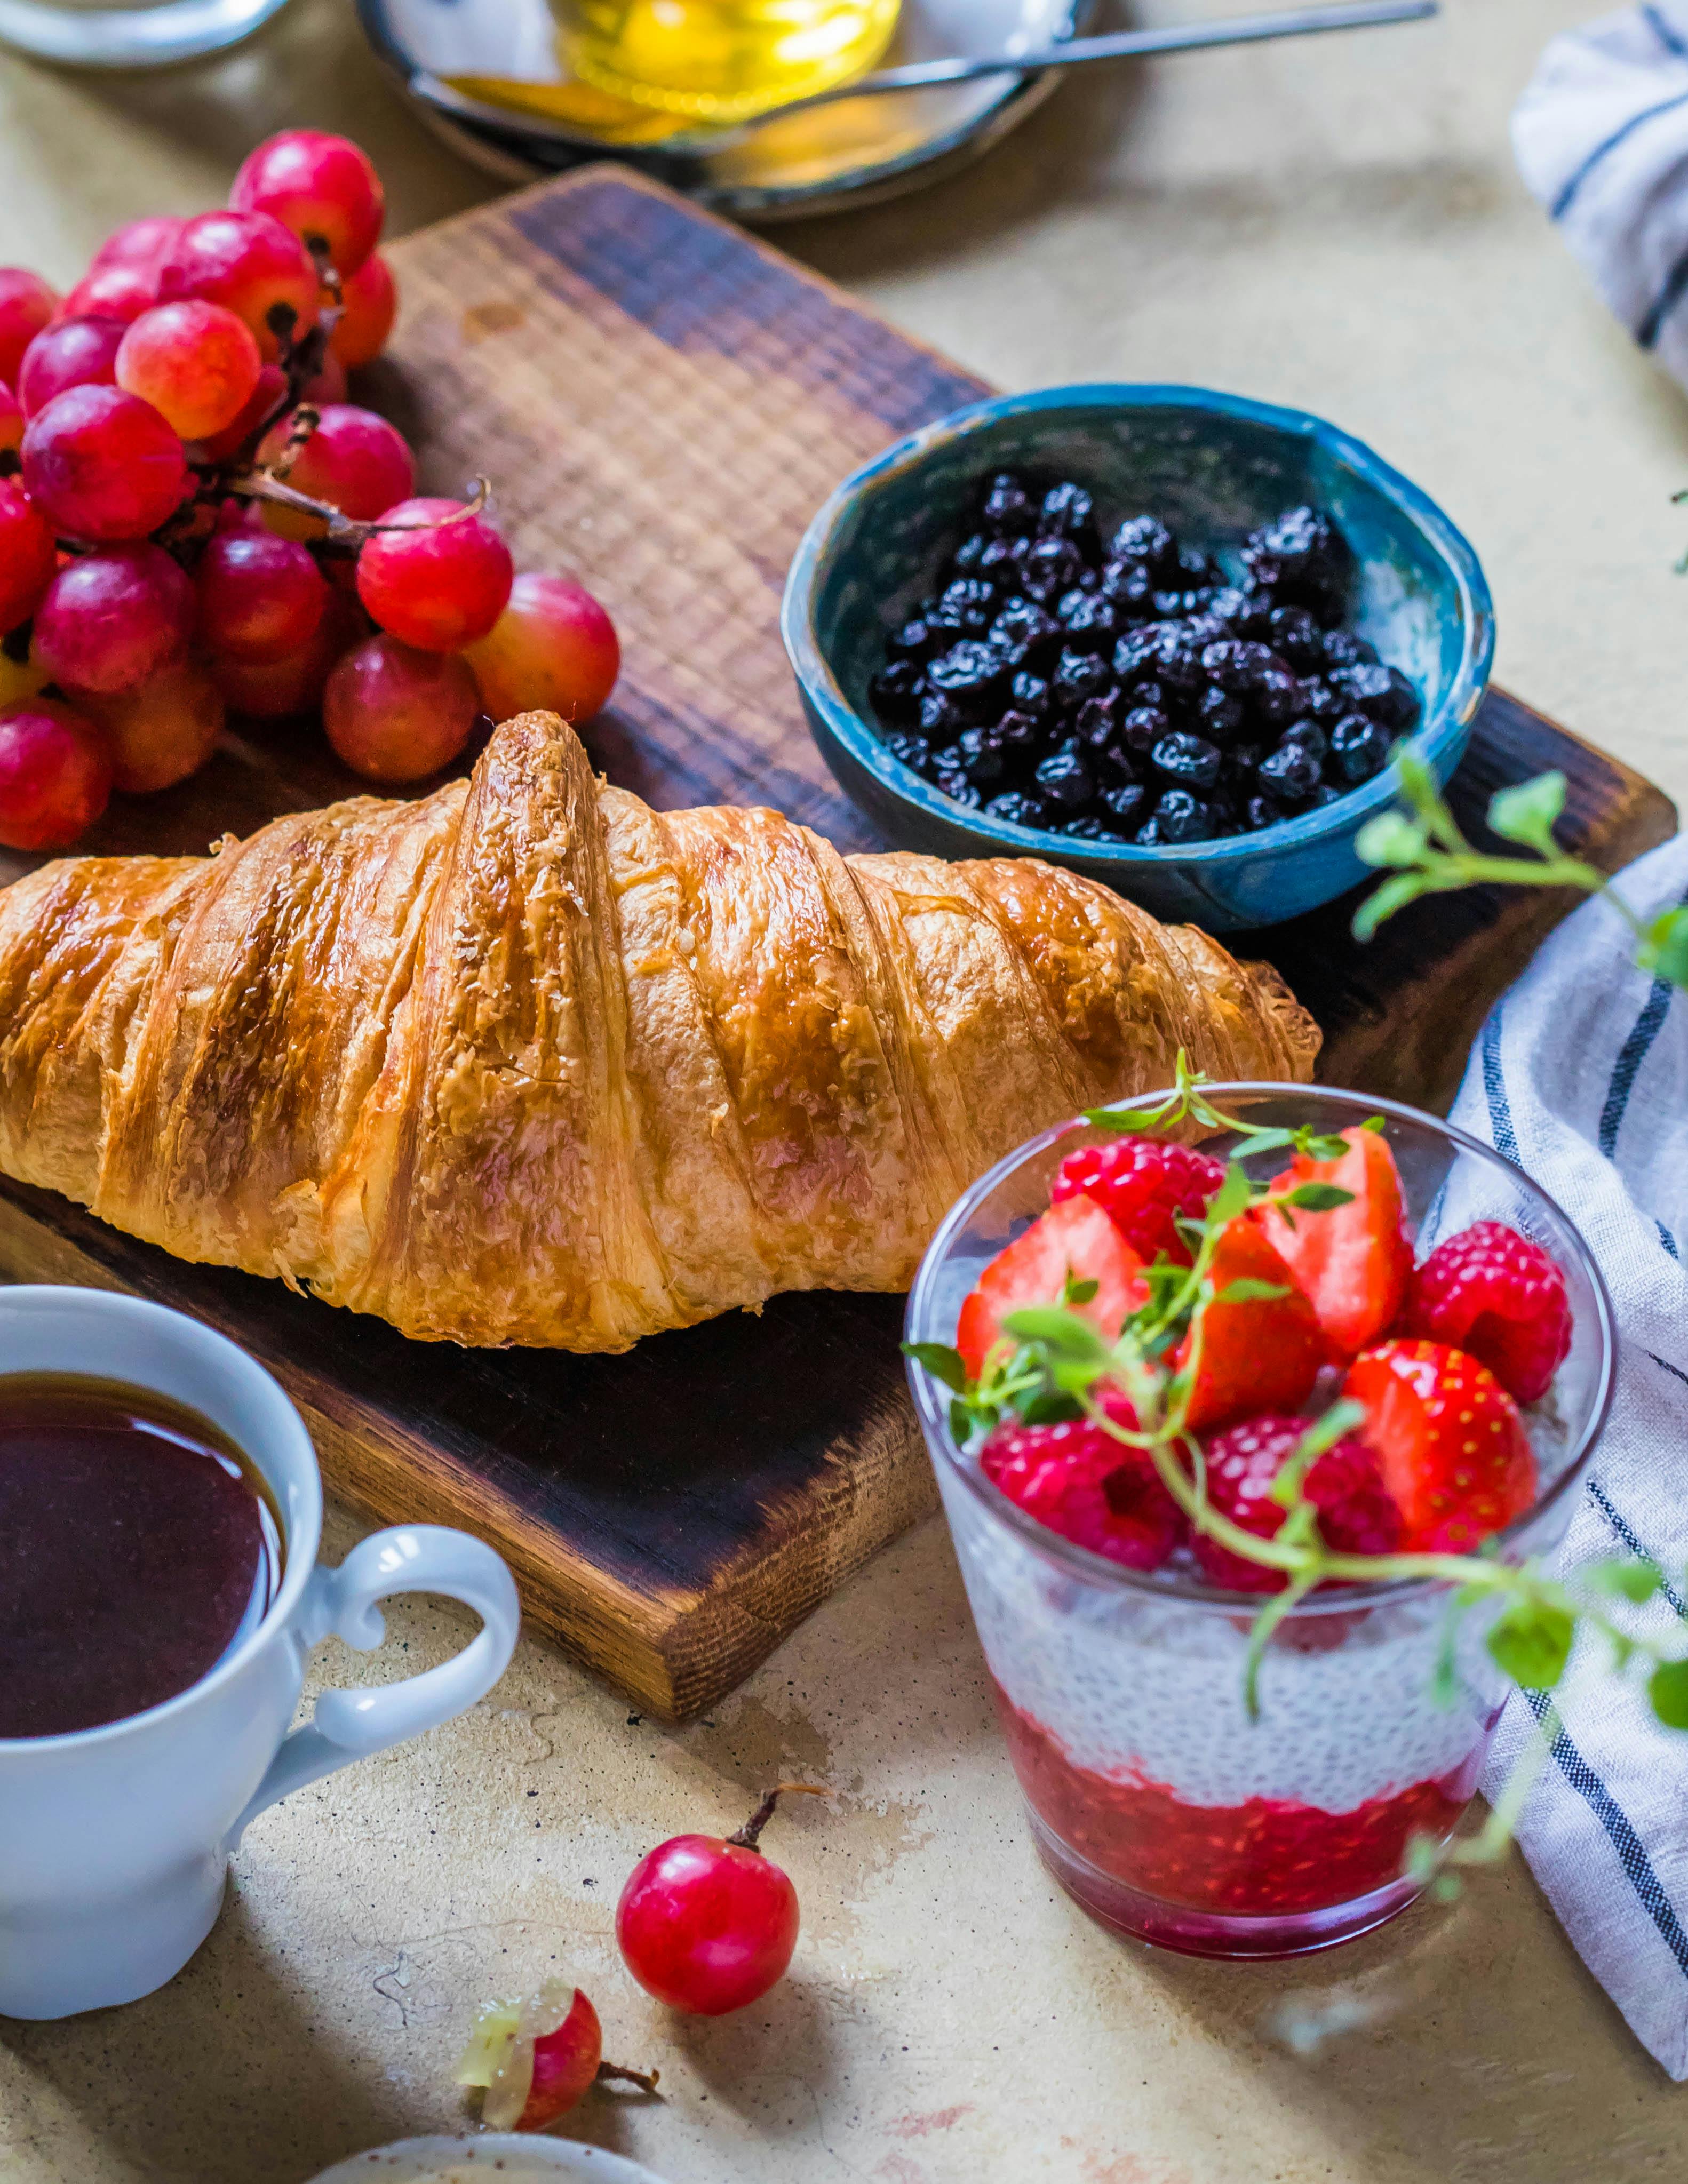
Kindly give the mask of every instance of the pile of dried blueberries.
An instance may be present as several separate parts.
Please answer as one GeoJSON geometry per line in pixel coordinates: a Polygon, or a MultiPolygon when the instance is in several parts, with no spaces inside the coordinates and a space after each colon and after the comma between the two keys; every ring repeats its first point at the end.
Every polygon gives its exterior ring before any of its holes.
{"type": "Polygon", "coordinates": [[[1142,513],[1118,523],[1104,549],[1090,493],[1070,480],[1042,489],[1025,476],[1003,472],[985,482],[973,522],[948,564],[936,593],[889,638],[888,662],[870,686],[888,749],[961,805],[1067,838],[1167,846],[1251,832],[1330,802],[1376,775],[1422,711],[1414,686],[1343,624],[1351,587],[1351,552],[1329,515],[1301,505],[1254,532],[1240,551],[1245,576],[1234,584],[1207,552],[1181,545],[1162,521],[1142,513]]]}

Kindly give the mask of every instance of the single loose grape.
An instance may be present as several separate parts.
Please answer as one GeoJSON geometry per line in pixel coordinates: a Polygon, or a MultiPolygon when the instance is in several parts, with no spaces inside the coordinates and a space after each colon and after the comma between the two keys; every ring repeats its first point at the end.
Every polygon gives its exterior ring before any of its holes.
{"type": "Polygon", "coordinates": [[[57,395],[81,385],[113,385],[117,353],[125,334],[125,322],[112,316],[62,318],[37,335],[25,354],[19,371],[17,391],[26,416],[33,416],[57,395]]]}
{"type": "Polygon", "coordinates": [[[169,663],[136,688],[109,696],[78,696],[78,705],[103,733],[113,766],[113,785],[120,794],[148,794],[172,787],[197,772],[210,756],[225,718],[225,700],[214,679],[203,662],[181,658],[169,663]]]}
{"type": "Polygon", "coordinates": [[[330,335],[330,351],[349,370],[370,362],[382,350],[391,332],[397,310],[397,291],[392,271],[379,252],[370,256],[351,277],[343,279],[343,314],[330,335]]]}
{"type": "Polygon", "coordinates": [[[97,543],[145,538],[179,506],[189,482],[181,441],[151,405],[115,387],[84,385],[61,393],[30,419],[20,448],[24,485],[47,521],[64,536],[97,543]]]}
{"type": "Polygon", "coordinates": [[[488,522],[467,512],[466,504],[427,497],[404,501],[380,516],[381,529],[364,544],[358,559],[357,592],[365,609],[380,626],[406,644],[436,652],[454,652],[492,631],[510,596],[514,568],[507,546],[488,522]]]}
{"type": "Polygon", "coordinates": [[[199,635],[212,651],[228,659],[250,662],[277,661],[302,650],[314,637],[329,601],[329,588],[306,547],[259,529],[219,532],[206,545],[196,574],[199,635]]]}
{"type": "Polygon", "coordinates": [[[384,193],[379,176],[365,153],[349,140],[317,130],[297,129],[281,132],[256,147],[239,168],[229,196],[231,208],[268,214],[282,223],[311,250],[326,258],[344,278],[365,264],[380,236],[384,217],[384,193]]]}
{"type": "Polygon", "coordinates": [[[86,692],[110,694],[136,688],[185,649],[193,627],[194,587],[177,563],[155,544],[113,545],[70,560],[53,577],[35,612],[34,645],[53,677],[74,699],[86,692]]]}
{"type": "Polygon", "coordinates": [[[474,677],[460,657],[407,647],[387,634],[376,634],[348,652],[330,673],[323,694],[323,725],[331,745],[348,767],[370,779],[395,785],[435,773],[457,756],[468,739],[481,707],[474,677]]]}
{"type": "Polygon", "coordinates": [[[228,309],[198,298],[160,304],[136,320],[123,336],[115,362],[116,383],[153,404],[184,440],[197,440],[223,431],[240,416],[258,386],[262,367],[257,341],[246,325],[228,309]]]}
{"type": "Polygon", "coordinates": [[[35,337],[51,321],[60,304],[58,294],[38,276],[25,269],[0,267],[0,381],[14,387],[24,354],[35,337]]]}
{"type": "Polygon", "coordinates": [[[528,710],[551,710],[571,722],[587,720],[600,710],[610,697],[619,673],[620,651],[615,627],[606,611],[587,589],[566,578],[540,573],[525,573],[515,577],[507,605],[489,633],[464,649],[476,678],[485,710],[499,722],[528,710]]]}
{"type": "MultiPolygon", "coordinates": [[[[315,430],[293,458],[285,482],[304,494],[331,504],[355,521],[371,521],[412,493],[415,479],[414,458],[402,437],[384,418],[356,404],[332,404],[322,408],[315,430]]],[[[307,539],[323,536],[326,526],[320,519],[272,502],[263,504],[266,526],[282,537],[307,539]]],[[[279,460],[292,421],[290,415],[281,420],[264,440],[259,452],[259,463],[269,465],[279,460]]]]}
{"type": "Polygon", "coordinates": [[[0,844],[22,851],[66,849],[98,818],[109,800],[113,778],[112,761],[100,731],[82,715],[58,700],[35,697],[0,711],[0,844]]]}
{"type": "Polygon", "coordinates": [[[53,532],[36,504],[16,478],[0,479],[0,632],[8,632],[30,618],[57,571],[58,558],[53,532]]]}
{"type": "Polygon", "coordinates": [[[291,231],[265,212],[227,211],[204,214],[187,220],[160,268],[159,290],[160,302],[197,299],[221,304],[242,320],[254,337],[266,361],[277,359],[282,332],[299,342],[316,322],[320,293],[319,275],[305,248],[291,231]]]}

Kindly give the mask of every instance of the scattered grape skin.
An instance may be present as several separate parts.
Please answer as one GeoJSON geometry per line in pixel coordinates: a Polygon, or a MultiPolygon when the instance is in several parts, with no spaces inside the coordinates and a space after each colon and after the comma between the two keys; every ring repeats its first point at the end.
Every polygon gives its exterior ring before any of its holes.
{"type": "MultiPolygon", "coordinates": [[[[315,429],[294,458],[285,481],[303,493],[332,504],[354,521],[370,521],[412,493],[415,480],[415,460],[402,437],[386,420],[357,404],[334,404],[323,407],[315,429]]],[[[321,520],[272,502],[263,505],[265,526],[281,537],[304,539],[320,538],[326,529],[321,520]]],[[[258,460],[267,465],[278,460],[292,421],[290,416],[279,421],[260,445],[258,460]]]]}
{"type": "Polygon", "coordinates": [[[113,385],[116,355],[125,330],[123,320],[109,316],[64,317],[42,331],[30,345],[19,366],[16,389],[27,418],[34,416],[57,395],[79,385],[113,385]]]}
{"type": "Polygon", "coordinates": [[[38,508],[16,478],[0,479],[0,632],[8,632],[29,619],[57,572],[57,551],[53,532],[38,508]]]}
{"type": "Polygon", "coordinates": [[[367,778],[391,785],[411,782],[436,772],[456,757],[468,741],[481,708],[474,677],[460,656],[409,648],[386,633],[377,633],[344,655],[330,674],[323,694],[323,723],[329,742],[345,764],[367,778]]]}
{"type": "Polygon", "coordinates": [[[549,710],[573,723],[590,719],[606,705],[619,675],[620,648],[613,621],[597,599],[582,587],[569,579],[542,573],[526,573],[515,577],[507,606],[489,633],[464,648],[487,710],[498,722],[529,710],[549,710]]]}
{"type": "Polygon", "coordinates": [[[357,594],[376,623],[405,644],[435,652],[454,652],[490,632],[509,601],[515,576],[509,549],[492,526],[456,501],[427,497],[407,500],[387,510],[379,519],[381,527],[364,545],[358,559],[357,594]]]}
{"type": "Polygon", "coordinates": [[[311,250],[320,249],[343,279],[359,270],[376,246],[384,221],[385,198],[380,178],[366,154],[350,140],[317,130],[297,129],[281,132],[260,143],[242,163],[231,189],[230,205],[237,210],[266,214],[281,222],[311,250]]]}
{"type": "Polygon", "coordinates": [[[259,529],[226,531],[214,536],[204,549],[195,577],[200,638],[215,653],[231,660],[256,663],[281,660],[309,645],[330,599],[329,588],[306,547],[259,529]]]}
{"type": "Polygon", "coordinates": [[[68,849],[103,812],[112,788],[112,762],[99,730],[85,716],[58,700],[36,697],[0,711],[0,845],[21,851],[68,849]]]}
{"type": "Polygon", "coordinates": [[[239,418],[258,387],[263,365],[256,339],[243,322],[225,307],[198,298],[160,304],[136,319],[123,335],[115,361],[116,383],[151,404],[184,440],[197,440],[220,432],[239,418]]]}
{"type": "Polygon", "coordinates": [[[86,691],[109,694],[136,688],[184,651],[192,633],[194,616],[194,587],[175,560],[154,544],[143,543],[112,546],[71,560],[55,576],[35,611],[34,644],[54,680],[75,699],[86,691]]]}
{"type": "Polygon", "coordinates": [[[292,338],[301,340],[316,321],[320,296],[320,278],[305,248],[289,230],[265,213],[211,212],[187,220],[159,269],[159,302],[198,299],[223,304],[243,321],[257,340],[265,361],[276,361],[280,353],[278,337],[268,321],[270,309],[283,304],[294,313],[292,338]]]}
{"type": "Polygon", "coordinates": [[[210,756],[225,720],[225,699],[204,663],[187,658],[173,660],[135,689],[109,696],[78,698],[79,706],[103,733],[113,766],[113,787],[124,794],[149,794],[173,786],[196,772],[210,756]]]}
{"type": "Polygon", "coordinates": [[[59,395],[29,420],[21,449],[23,483],[45,518],[61,535],[95,543],[144,538],[178,507],[190,482],[181,442],[152,406],[114,387],[81,386],[59,395]]]}
{"type": "Polygon", "coordinates": [[[43,279],[25,268],[0,268],[0,380],[14,387],[21,359],[31,340],[49,324],[59,307],[60,297],[43,279]]]}
{"type": "Polygon", "coordinates": [[[384,347],[392,330],[397,310],[397,291],[393,277],[386,259],[376,251],[348,278],[343,278],[343,315],[330,335],[330,352],[349,370],[372,361],[384,347]]]}

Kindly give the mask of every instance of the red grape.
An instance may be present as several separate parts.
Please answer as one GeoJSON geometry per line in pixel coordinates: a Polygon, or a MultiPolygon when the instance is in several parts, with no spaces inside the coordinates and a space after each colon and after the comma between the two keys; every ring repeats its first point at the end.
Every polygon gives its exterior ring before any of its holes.
{"type": "Polygon", "coordinates": [[[133,266],[155,276],[179,237],[185,221],[175,216],[148,215],[131,221],[118,228],[96,252],[90,264],[90,276],[114,265],[133,266]]]}
{"type": "Polygon", "coordinates": [[[210,755],[225,717],[224,697],[208,669],[201,662],[183,659],[171,662],[136,689],[108,697],[79,697],[78,702],[103,733],[112,760],[115,788],[125,794],[148,794],[178,783],[199,769],[210,755]]]}
{"type": "Polygon", "coordinates": [[[11,388],[0,382],[0,452],[16,453],[20,447],[25,421],[25,415],[21,402],[11,388]]]}
{"type": "Polygon", "coordinates": [[[129,392],[152,404],[183,439],[198,439],[221,432],[239,418],[258,386],[263,365],[255,338],[240,319],[222,305],[192,299],[162,304],[139,317],[125,332],[116,359],[116,381],[129,392]]]}
{"type": "Polygon", "coordinates": [[[452,652],[485,635],[494,627],[510,597],[513,582],[512,559],[502,538],[485,520],[466,514],[465,503],[423,497],[402,502],[382,515],[382,529],[365,543],[358,560],[358,593],[367,611],[381,627],[407,644],[432,652],[452,652]]]}
{"type": "Polygon", "coordinates": [[[194,594],[189,578],[167,553],[150,543],[109,547],[70,561],[56,575],[35,612],[34,644],[51,676],[74,697],[86,691],[106,694],[134,688],[185,649],[193,627],[194,594]]]}
{"type": "Polygon", "coordinates": [[[226,461],[276,413],[287,393],[287,379],[278,365],[265,364],[261,366],[257,383],[238,415],[224,430],[196,441],[193,450],[194,460],[207,464],[220,464],[226,461]]]}
{"type": "Polygon", "coordinates": [[[95,543],[141,538],[157,527],[179,506],[189,482],[181,441],[151,405],[114,387],[81,386],[58,395],[30,419],[21,448],[24,486],[60,534],[95,543]]]}
{"type": "Polygon", "coordinates": [[[154,304],[157,299],[156,276],[139,266],[118,264],[92,271],[66,295],[59,313],[60,320],[93,316],[115,319],[127,324],[154,304]]]}
{"type": "Polygon", "coordinates": [[[330,590],[328,607],[312,638],[300,650],[276,661],[250,662],[214,656],[209,662],[209,670],[231,710],[261,719],[282,719],[313,710],[319,705],[328,675],[340,658],[359,640],[368,626],[354,603],[330,590]]]}
{"type": "Polygon", "coordinates": [[[112,761],[100,731],[81,714],[55,700],[35,697],[0,711],[0,844],[14,850],[31,851],[67,848],[100,816],[107,804],[113,782],[112,761]]]}
{"type": "MultiPolygon", "coordinates": [[[[332,404],[323,406],[317,427],[294,458],[285,481],[302,493],[334,505],[355,521],[371,521],[412,492],[415,461],[404,439],[391,425],[371,411],[353,404],[332,404]]],[[[270,502],[264,506],[268,527],[284,537],[305,539],[322,536],[326,527],[319,519],[270,502]]],[[[270,464],[278,459],[292,420],[282,419],[265,438],[259,452],[259,463],[270,464]]]]}
{"type": "Polygon", "coordinates": [[[387,783],[407,783],[435,772],[455,758],[467,741],[481,707],[472,674],[460,658],[408,647],[380,632],[347,653],[329,676],[323,694],[323,725],[331,745],[347,765],[370,779],[387,783]]]}
{"type": "Polygon", "coordinates": [[[51,321],[60,304],[58,293],[36,275],[25,269],[0,268],[0,381],[14,387],[23,354],[35,337],[51,321]]]}
{"type": "Polygon", "coordinates": [[[298,342],[315,325],[320,283],[312,260],[296,235],[267,214],[231,211],[207,213],[187,220],[160,269],[159,292],[161,302],[198,299],[222,304],[242,320],[257,339],[265,360],[275,360],[280,354],[279,338],[269,314],[284,309],[292,314],[289,333],[298,342]]]}
{"type": "Polygon", "coordinates": [[[348,389],[346,370],[331,348],[316,373],[300,389],[300,401],[319,409],[329,404],[343,403],[348,389]]]}
{"type": "Polygon", "coordinates": [[[79,385],[113,385],[115,358],[125,332],[124,321],[114,317],[62,318],[35,337],[21,361],[16,388],[27,417],[34,415],[58,394],[79,385]]]}
{"type": "Polygon", "coordinates": [[[238,170],[230,195],[231,206],[242,211],[266,213],[281,221],[311,249],[320,251],[344,278],[361,266],[378,241],[384,216],[384,193],[378,175],[365,154],[351,141],[316,130],[298,129],[281,132],[254,148],[238,170]]]}
{"type": "Polygon", "coordinates": [[[392,329],[397,309],[397,291],[391,270],[383,257],[377,252],[368,258],[353,276],[343,279],[343,314],[330,334],[330,350],[348,370],[371,361],[384,347],[392,329]]]}
{"type": "Polygon", "coordinates": [[[603,607],[584,588],[564,577],[527,572],[515,577],[508,604],[491,632],[465,648],[465,656],[475,673],[486,710],[499,722],[531,709],[549,710],[571,722],[588,720],[605,705],[619,675],[620,651],[615,627],[603,607]]]}
{"type": "Polygon", "coordinates": [[[306,547],[262,530],[235,530],[219,532],[207,544],[197,573],[199,635],[213,651],[230,660],[256,662],[280,660],[307,646],[316,631],[328,601],[329,589],[306,547]]]}
{"type": "Polygon", "coordinates": [[[699,1834],[676,1836],[644,1856],[630,1875],[616,1908],[616,1934],[624,1959],[634,1979],[658,2000],[684,2014],[722,2015],[758,2000],[783,1976],[792,1958],[799,1930],[799,1908],[794,1889],[787,1874],[754,1848],[699,1834]]]}
{"type": "Polygon", "coordinates": [[[15,479],[0,479],[0,632],[8,632],[29,618],[57,571],[57,550],[53,532],[31,499],[15,479]]]}

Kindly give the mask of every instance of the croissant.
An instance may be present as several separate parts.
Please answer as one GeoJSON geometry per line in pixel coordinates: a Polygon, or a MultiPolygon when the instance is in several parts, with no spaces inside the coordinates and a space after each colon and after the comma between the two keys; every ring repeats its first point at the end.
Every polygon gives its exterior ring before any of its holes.
{"type": "Polygon", "coordinates": [[[527,713],[499,728],[471,774],[415,802],[359,798],[276,822],[206,858],[92,857],[53,862],[0,893],[0,1167],[183,1257],[269,1274],[423,1339],[610,1351],[791,1288],[902,1289],[943,1213],[967,1184],[1027,1136],[1081,1108],[1169,1081],[1178,1050],[1215,1078],[1306,1078],[1319,1034],[1270,969],[1243,967],[1196,929],[1165,927],[1094,883],[1029,859],[956,863],[902,853],[850,856],[767,809],[658,812],[595,778],[580,741],[554,715],[527,713]]]}

